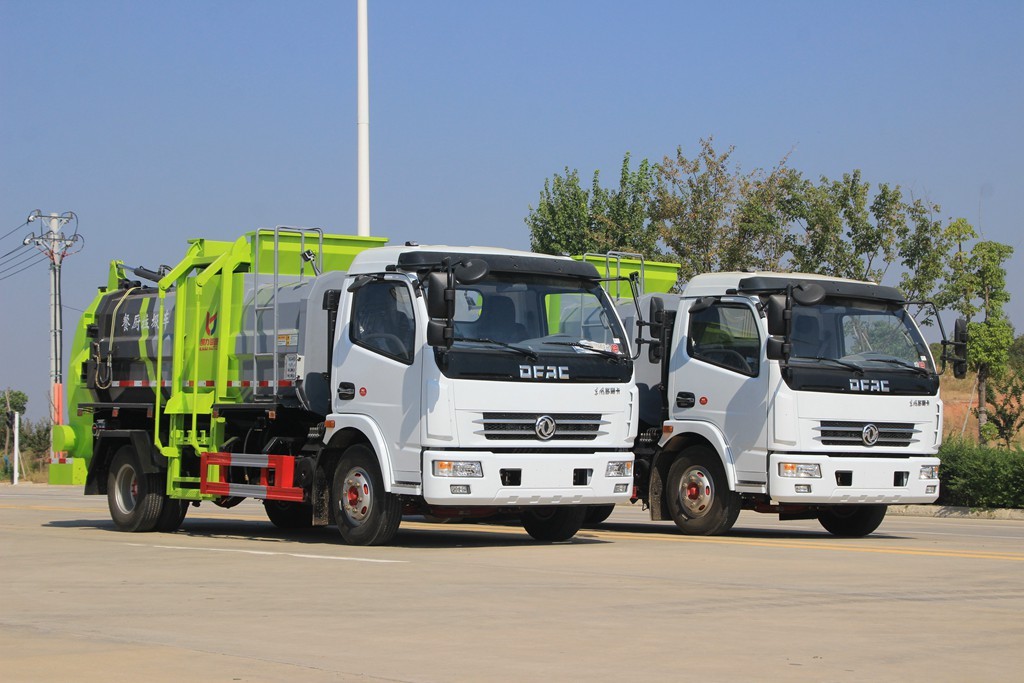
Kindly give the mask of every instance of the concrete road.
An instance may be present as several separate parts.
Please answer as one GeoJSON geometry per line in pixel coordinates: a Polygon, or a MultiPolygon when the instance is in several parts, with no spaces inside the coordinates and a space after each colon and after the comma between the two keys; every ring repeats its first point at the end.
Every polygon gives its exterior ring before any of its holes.
{"type": "Polygon", "coordinates": [[[335,529],[283,533],[272,526],[255,500],[225,511],[208,504],[190,511],[181,531],[171,534],[127,534],[114,531],[103,497],[83,497],[77,488],[38,486],[0,486],[0,681],[625,681],[1012,681],[1024,671],[1024,521],[889,517],[872,537],[854,540],[832,538],[812,522],[781,522],[745,511],[730,536],[699,539],[678,535],[670,523],[651,523],[638,508],[619,508],[601,529],[582,532],[568,544],[538,544],[516,527],[405,522],[393,547],[363,548],[341,545],[335,529]]]}

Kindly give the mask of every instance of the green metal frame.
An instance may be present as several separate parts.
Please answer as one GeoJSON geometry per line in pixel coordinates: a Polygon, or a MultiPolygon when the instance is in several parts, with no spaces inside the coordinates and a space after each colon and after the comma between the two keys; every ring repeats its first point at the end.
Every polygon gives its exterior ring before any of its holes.
{"type": "MultiPolygon", "coordinates": [[[[233,242],[192,238],[184,258],[157,283],[157,326],[148,332],[156,335],[156,362],[146,361],[147,374],[154,384],[152,443],[167,460],[167,493],[170,497],[189,500],[202,500],[217,497],[199,493],[199,477],[183,475],[182,458],[188,449],[197,454],[218,450],[225,440],[226,418],[213,415],[213,405],[239,402],[242,390],[227,384],[240,378],[241,365],[235,354],[235,341],[243,328],[244,276],[252,271],[258,255],[261,273],[273,273],[276,246],[278,275],[298,275],[302,266],[299,235],[283,232],[274,239],[275,231],[263,229],[245,234],[233,242]],[[170,377],[164,378],[164,326],[166,295],[175,290],[174,325],[170,377]],[[216,331],[207,335],[207,319],[216,314],[216,331]],[[163,399],[162,381],[168,381],[168,400],[163,399]],[[167,420],[166,434],[161,434],[161,419],[167,420]]],[[[103,296],[118,289],[120,281],[128,278],[122,261],[111,261],[107,284],[84,313],[76,332],[68,385],[70,425],[54,428],[55,441],[87,465],[93,455],[92,414],[77,415],[77,405],[97,401],[76,369],[88,360],[90,351],[86,327],[96,322],[96,310],[103,296]]],[[[323,235],[322,270],[347,270],[356,254],[386,244],[387,238],[323,235]]],[[[147,359],[146,344],[153,338],[145,334],[140,340],[140,356],[147,359]]]]}

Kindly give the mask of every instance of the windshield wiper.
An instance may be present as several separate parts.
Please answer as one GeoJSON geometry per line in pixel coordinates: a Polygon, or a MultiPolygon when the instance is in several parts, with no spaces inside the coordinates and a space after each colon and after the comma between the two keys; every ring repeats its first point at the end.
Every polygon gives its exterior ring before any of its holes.
{"type": "Polygon", "coordinates": [[[895,365],[915,371],[919,375],[928,377],[931,373],[927,369],[919,367],[900,359],[894,358],[886,358],[882,359],[878,358],[871,358],[870,361],[890,364],[895,365]]]}
{"type": "Polygon", "coordinates": [[[621,354],[587,345],[580,342],[572,341],[544,341],[543,343],[547,345],[566,346],[583,349],[611,359],[622,360],[623,356],[621,354]]]}
{"type": "Polygon", "coordinates": [[[537,360],[538,355],[535,351],[504,342],[488,338],[475,338],[455,337],[452,342],[460,342],[483,343],[491,344],[503,347],[519,353],[527,357],[532,360],[537,360]]]}
{"type": "Polygon", "coordinates": [[[864,369],[860,366],[854,363],[833,358],[823,357],[819,356],[813,357],[798,356],[790,359],[790,363],[793,360],[821,361],[833,363],[857,372],[859,376],[864,374],[864,369]]]}

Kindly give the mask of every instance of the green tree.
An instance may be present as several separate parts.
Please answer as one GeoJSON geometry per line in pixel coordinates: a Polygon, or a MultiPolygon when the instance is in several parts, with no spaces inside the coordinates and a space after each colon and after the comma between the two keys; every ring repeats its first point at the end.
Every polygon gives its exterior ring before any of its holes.
{"type": "Polygon", "coordinates": [[[1024,334],[1016,337],[1010,347],[1008,354],[1008,362],[1011,369],[1019,374],[1024,375],[1024,334]]]}
{"type": "Polygon", "coordinates": [[[531,248],[536,252],[552,254],[573,254],[586,252],[589,247],[588,238],[593,229],[590,213],[590,192],[580,187],[578,170],[565,168],[565,176],[554,175],[552,179],[546,180],[536,210],[531,206],[526,221],[531,233],[531,248]]]}
{"type": "Polygon", "coordinates": [[[1002,440],[1008,449],[1024,425],[1024,376],[1012,370],[1008,370],[1000,377],[994,377],[987,387],[986,401],[988,405],[988,423],[995,435],[1002,440]]]}
{"type": "Polygon", "coordinates": [[[1009,351],[1014,339],[1012,327],[1004,312],[1004,307],[1011,297],[1006,287],[1006,273],[1003,264],[1014,253],[1011,246],[992,241],[977,241],[968,253],[963,249],[964,242],[977,237],[973,228],[965,219],[959,218],[951,223],[946,232],[952,243],[957,244],[957,250],[950,262],[940,300],[945,306],[961,313],[968,321],[968,366],[978,374],[978,405],[979,439],[984,442],[993,436],[992,428],[987,426],[987,383],[991,377],[999,378],[1006,369],[1009,359],[1009,351]],[[973,320],[979,314],[983,318],[979,321],[973,320]]]}
{"type": "MultiPolygon", "coordinates": [[[[7,411],[13,411],[19,413],[23,417],[27,406],[28,398],[26,394],[17,390],[13,390],[8,387],[4,390],[4,394],[0,399],[0,410],[6,417],[7,411]]],[[[9,452],[11,436],[9,427],[7,427],[6,418],[0,422],[0,430],[2,430],[5,445],[4,450],[5,453],[9,452]]]]}
{"type": "Polygon", "coordinates": [[[855,170],[836,181],[822,177],[817,185],[807,181],[793,186],[794,191],[792,212],[802,233],[797,236],[793,249],[793,265],[796,270],[859,279],[867,279],[881,282],[891,266],[900,255],[900,246],[908,235],[907,210],[900,187],[880,183],[872,199],[870,184],[862,180],[861,170],[855,170]]]}
{"type": "Polygon", "coordinates": [[[48,458],[50,451],[50,433],[51,423],[49,418],[41,418],[37,420],[23,420],[19,445],[23,447],[21,451],[34,453],[42,459],[48,458]]]}
{"type": "MultiPolygon", "coordinates": [[[[909,301],[923,301],[934,299],[943,280],[945,265],[948,259],[952,239],[943,228],[941,220],[934,218],[940,209],[939,205],[917,199],[907,209],[910,225],[898,248],[899,255],[904,268],[899,287],[909,301]]],[[[927,324],[931,323],[927,312],[921,322],[927,324]]]]}
{"type": "Polygon", "coordinates": [[[564,177],[557,174],[545,181],[537,207],[531,206],[525,221],[531,232],[531,249],[540,253],[577,255],[592,252],[602,253],[614,250],[639,253],[649,259],[659,256],[657,227],[650,222],[648,209],[654,182],[654,170],[645,158],[634,171],[630,167],[631,155],[626,153],[623,160],[618,188],[601,187],[599,170],[594,172],[590,190],[580,186],[579,170],[566,168],[564,177]]]}
{"type": "Polygon", "coordinates": [[[741,182],[741,196],[736,224],[737,233],[736,239],[728,241],[730,249],[725,260],[741,268],[751,268],[768,271],[782,270],[793,247],[793,236],[789,228],[796,217],[791,213],[793,188],[801,182],[800,173],[786,166],[785,158],[765,176],[752,178],[743,178],[741,182]]]}
{"type": "Polygon", "coordinates": [[[786,198],[790,187],[796,180],[795,172],[786,167],[785,157],[769,174],[759,170],[744,174],[732,160],[733,146],[720,153],[715,148],[713,138],[700,140],[700,152],[690,159],[679,146],[674,157],[666,157],[657,168],[657,182],[651,214],[659,226],[663,240],[680,264],[680,279],[685,280],[699,273],[750,268],[777,268],[789,247],[787,224],[790,220],[786,198]]]}

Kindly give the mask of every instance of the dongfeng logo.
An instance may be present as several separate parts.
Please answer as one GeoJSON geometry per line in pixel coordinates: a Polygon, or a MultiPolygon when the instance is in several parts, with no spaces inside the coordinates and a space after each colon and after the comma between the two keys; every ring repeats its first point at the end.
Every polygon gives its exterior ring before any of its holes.
{"type": "Polygon", "coordinates": [[[879,436],[879,430],[877,426],[869,423],[862,428],[862,440],[865,446],[873,446],[878,442],[879,436]]]}
{"type": "Polygon", "coordinates": [[[536,419],[534,429],[538,438],[545,441],[551,439],[555,433],[557,425],[555,419],[547,415],[542,415],[536,419]]]}

